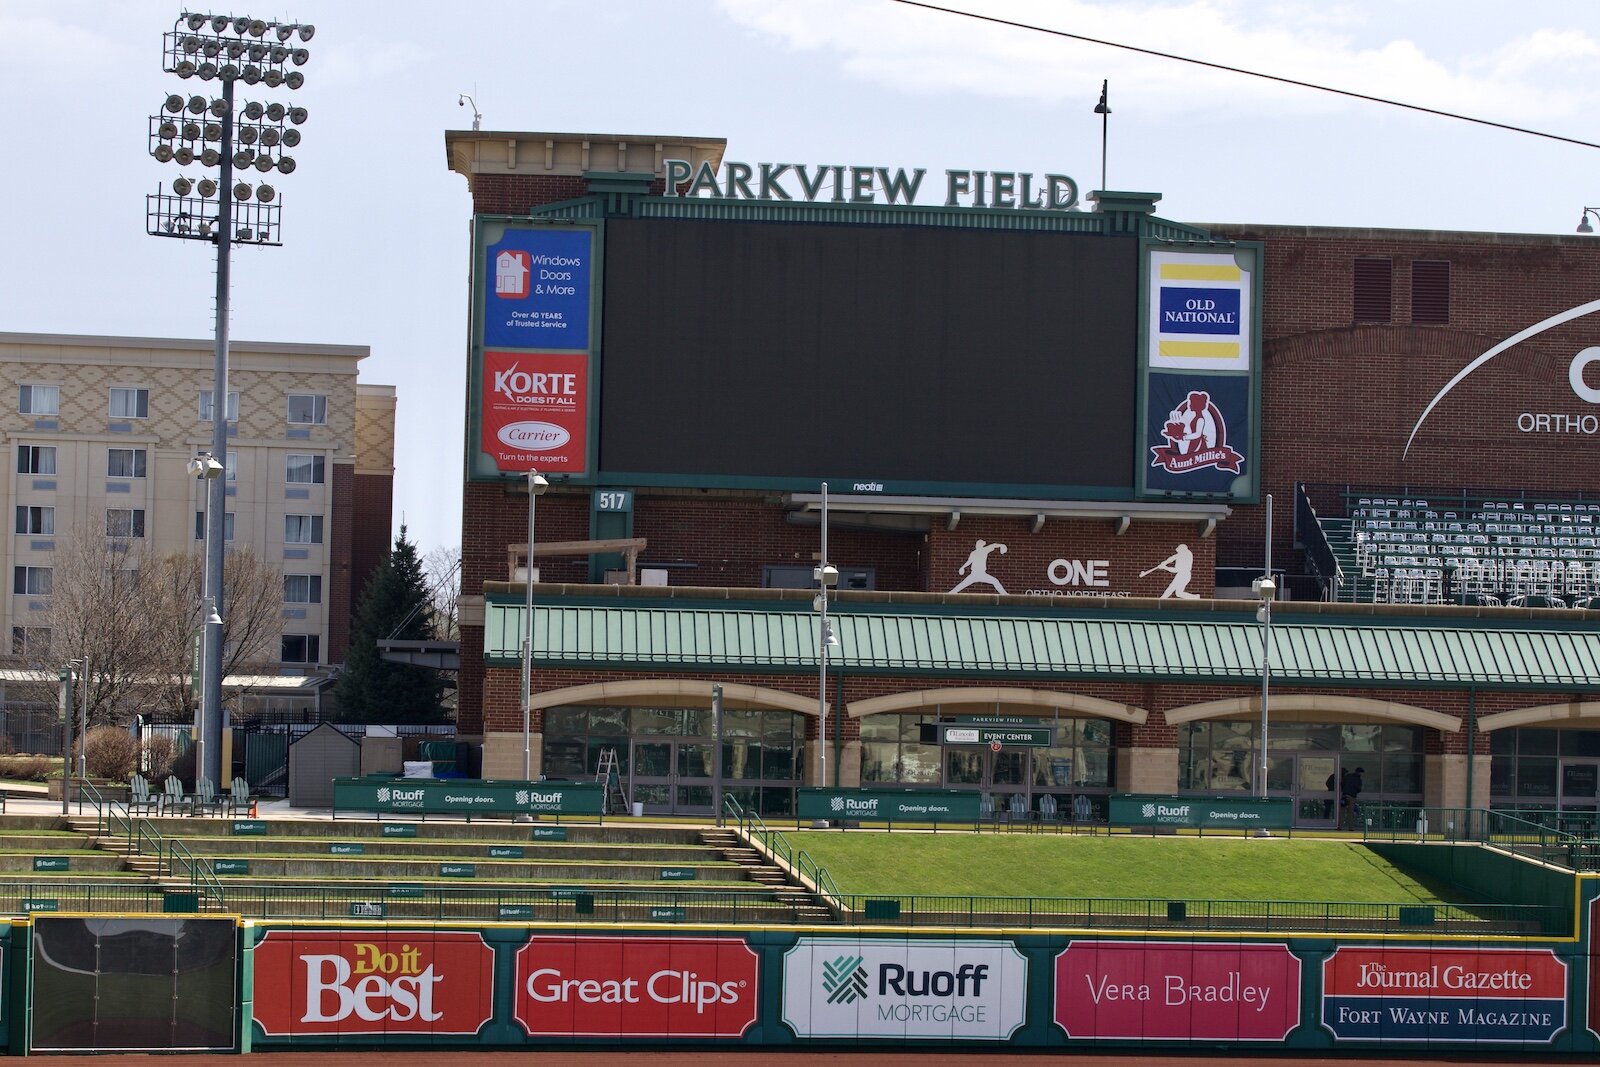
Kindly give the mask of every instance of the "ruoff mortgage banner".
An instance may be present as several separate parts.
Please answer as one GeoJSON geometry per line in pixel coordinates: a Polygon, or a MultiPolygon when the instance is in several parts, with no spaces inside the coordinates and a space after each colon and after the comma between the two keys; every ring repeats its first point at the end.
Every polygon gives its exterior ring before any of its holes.
{"type": "Polygon", "coordinates": [[[1010,941],[879,938],[801,938],[783,959],[782,1019],[801,1038],[839,1038],[880,1040],[1008,1041],[1024,1023],[1029,963],[1010,941]]]}

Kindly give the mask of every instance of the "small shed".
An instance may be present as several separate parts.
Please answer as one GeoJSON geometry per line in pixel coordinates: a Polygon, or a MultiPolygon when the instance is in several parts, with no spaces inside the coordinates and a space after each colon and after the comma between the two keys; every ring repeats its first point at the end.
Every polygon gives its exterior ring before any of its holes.
{"type": "Polygon", "coordinates": [[[290,743],[288,751],[288,798],[291,805],[299,807],[331,808],[333,803],[333,779],[340,777],[354,777],[360,775],[361,747],[359,741],[328,723],[324,723],[290,743]]]}

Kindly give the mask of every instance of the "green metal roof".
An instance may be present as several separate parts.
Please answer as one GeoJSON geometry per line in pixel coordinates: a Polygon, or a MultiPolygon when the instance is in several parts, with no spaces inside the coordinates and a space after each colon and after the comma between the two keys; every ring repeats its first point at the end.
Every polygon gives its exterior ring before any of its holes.
{"type": "MultiPolygon", "coordinates": [[[[1260,678],[1261,627],[1248,616],[1155,618],[966,614],[847,610],[829,616],[841,643],[829,658],[848,674],[913,674],[940,676],[1064,677],[1074,679],[1246,683],[1260,678]]],[[[1409,625],[1276,621],[1272,625],[1272,677],[1279,683],[1374,687],[1540,689],[1582,689],[1600,681],[1600,631],[1574,627],[1409,625]]],[[[535,604],[534,657],[540,666],[624,669],[814,671],[818,661],[818,617],[805,610],[773,610],[751,605],[535,604]]],[[[520,654],[523,606],[490,600],[486,606],[485,659],[493,665],[515,665],[520,654]]]]}

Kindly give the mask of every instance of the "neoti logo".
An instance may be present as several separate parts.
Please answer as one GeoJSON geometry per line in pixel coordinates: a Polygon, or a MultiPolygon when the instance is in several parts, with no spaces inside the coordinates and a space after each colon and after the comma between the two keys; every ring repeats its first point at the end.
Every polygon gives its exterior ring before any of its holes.
{"type": "Polygon", "coordinates": [[[417,931],[308,931],[272,930],[254,948],[254,1018],[264,1034],[282,1036],[313,1034],[475,1034],[492,1018],[494,995],[493,951],[478,934],[417,931]]]}
{"type": "Polygon", "coordinates": [[[538,421],[515,422],[500,428],[496,436],[506,446],[528,452],[546,451],[564,447],[572,437],[564,427],[550,423],[538,421]]]}

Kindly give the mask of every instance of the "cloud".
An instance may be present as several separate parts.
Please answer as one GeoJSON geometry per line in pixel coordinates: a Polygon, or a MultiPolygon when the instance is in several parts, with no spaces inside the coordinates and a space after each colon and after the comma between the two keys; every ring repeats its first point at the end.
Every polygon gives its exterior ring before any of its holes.
{"type": "MultiPolygon", "coordinates": [[[[1600,65],[1600,43],[1581,30],[1533,29],[1485,54],[1442,55],[1404,38],[1382,39],[1359,8],[1298,3],[1266,4],[1207,0],[1131,3],[1084,0],[938,0],[943,6],[1268,74],[1436,108],[1522,123],[1582,113],[1591,106],[1600,65]]],[[[737,25],[795,51],[831,51],[844,73],[910,94],[958,93],[1050,103],[1080,101],[1106,77],[1123,100],[1176,115],[1225,109],[1246,114],[1315,113],[1348,106],[1329,94],[1032,31],[889,2],[864,3],[859,0],[719,0],[723,12],[737,25]]]]}

